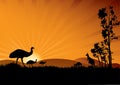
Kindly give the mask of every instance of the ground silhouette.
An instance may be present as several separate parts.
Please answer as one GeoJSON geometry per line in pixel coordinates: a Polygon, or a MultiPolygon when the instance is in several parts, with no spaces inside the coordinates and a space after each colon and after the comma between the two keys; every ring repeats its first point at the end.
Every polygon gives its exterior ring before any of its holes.
{"type": "Polygon", "coordinates": [[[33,67],[31,68],[27,67],[23,67],[19,65],[14,63],[9,63],[11,64],[8,64],[4,66],[1,65],[0,68],[0,78],[1,82],[3,80],[12,80],[21,82],[26,81],[31,82],[29,81],[49,82],[49,81],[54,82],[62,83],[66,82],[71,83],[69,82],[80,83],[84,83],[91,84],[96,83],[94,84],[99,83],[120,83],[120,69],[116,68],[112,69],[108,68],[86,67],[80,66],[82,67],[73,67],[75,66],[63,68],[52,66],[47,66],[33,67]]]}

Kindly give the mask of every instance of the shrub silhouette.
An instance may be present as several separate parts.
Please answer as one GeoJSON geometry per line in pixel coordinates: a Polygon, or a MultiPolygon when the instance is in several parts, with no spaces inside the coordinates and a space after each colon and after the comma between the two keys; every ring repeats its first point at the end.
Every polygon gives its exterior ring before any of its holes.
{"type": "Polygon", "coordinates": [[[78,62],[74,64],[74,67],[81,67],[82,65],[82,63],[80,62],[78,62]]]}

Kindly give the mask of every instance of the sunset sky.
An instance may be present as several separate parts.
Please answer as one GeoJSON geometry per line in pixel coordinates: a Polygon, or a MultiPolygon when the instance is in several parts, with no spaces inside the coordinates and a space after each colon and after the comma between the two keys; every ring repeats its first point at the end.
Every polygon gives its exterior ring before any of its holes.
{"type": "MultiPolygon", "coordinates": [[[[89,53],[91,57],[93,57],[90,51],[91,48],[93,47],[94,43],[98,42],[102,40],[101,32],[102,28],[100,25],[100,20],[97,15],[100,8],[107,7],[111,4],[114,8],[115,13],[118,17],[118,20],[120,20],[120,0],[0,0],[0,53],[0,60],[6,59],[10,59],[9,54],[13,51],[18,48],[23,49],[27,51],[30,51],[31,45],[35,47],[33,55],[27,58],[24,58],[25,63],[28,59],[33,59],[34,61],[37,57],[38,60],[43,59],[57,58],[70,59],[74,60],[75,59],[82,57],[87,57],[84,55],[88,52],[89,53]]],[[[114,53],[112,54],[113,58],[113,62],[120,63],[120,39],[116,40],[115,40],[110,44],[112,44],[111,48],[114,53]]],[[[116,35],[120,36],[120,26],[115,28],[114,29],[116,35]]]]}

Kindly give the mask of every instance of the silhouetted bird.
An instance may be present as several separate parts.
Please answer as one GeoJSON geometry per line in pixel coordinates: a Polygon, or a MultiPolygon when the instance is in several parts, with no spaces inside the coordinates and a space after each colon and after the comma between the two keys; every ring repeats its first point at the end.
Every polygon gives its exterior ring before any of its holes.
{"type": "Polygon", "coordinates": [[[43,65],[47,62],[44,61],[40,61],[39,64],[43,65]]]}
{"type": "Polygon", "coordinates": [[[27,65],[28,63],[30,68],[30,64],[32,66],[33,63],[34,65],[37,61],[37,58],[35,61],[31,60],[27,61],[27,65]]]}
{"type": "Polygon", "coordinates": [[[17,63],[19,58],[21,58],[22,63],[25,67],[23,60],[24,57],[28,57],[33,54],[33,51],[34,47],[31,47],[31,48],[30,52],[25,51],[21,49],[18,49],[14,51],[11,53],[10,52],[9,58],[17,58],[16,61],[16,65],[17,63]]]}

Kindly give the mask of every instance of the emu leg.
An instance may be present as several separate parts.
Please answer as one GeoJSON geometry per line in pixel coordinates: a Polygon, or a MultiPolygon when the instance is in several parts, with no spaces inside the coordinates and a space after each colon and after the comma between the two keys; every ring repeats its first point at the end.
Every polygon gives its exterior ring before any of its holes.
{"type": "Polygon", "coordinates": [[[23,60],[23,58],[21,58],[22,63],[24,66],[25,67],[23,60]]]}
{"type": "Polygon", "coordinates": [[[16,59],[16,65],[17,63],[19,58],[16,59]]]}

